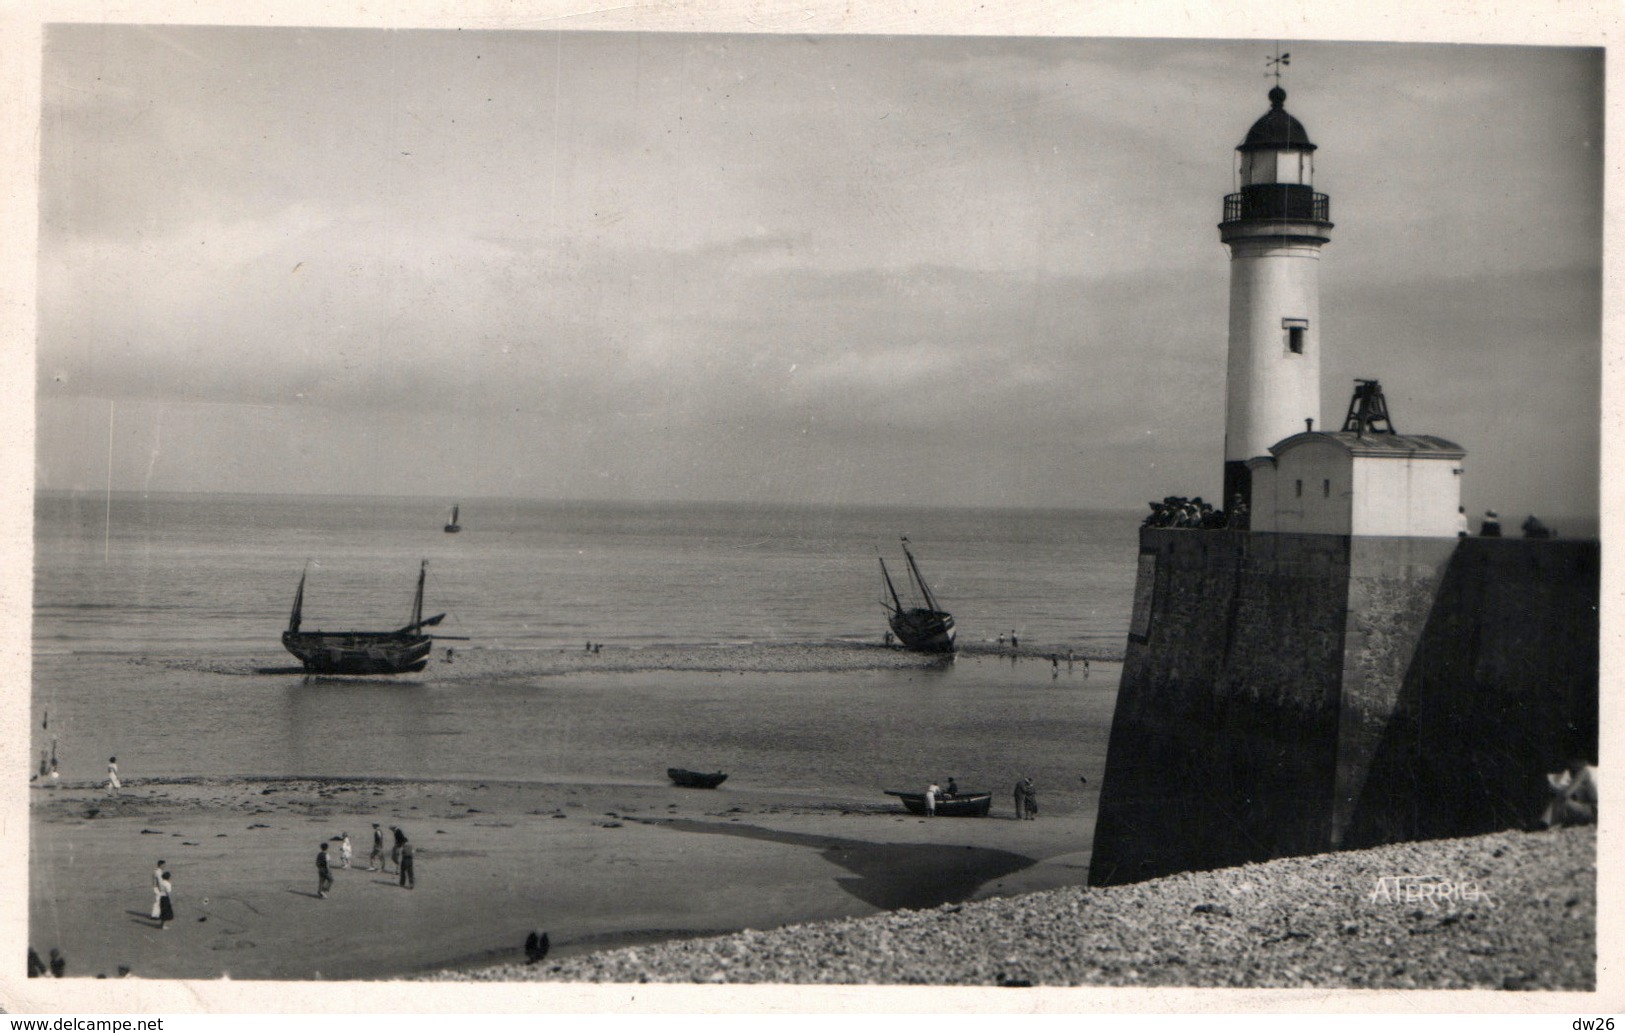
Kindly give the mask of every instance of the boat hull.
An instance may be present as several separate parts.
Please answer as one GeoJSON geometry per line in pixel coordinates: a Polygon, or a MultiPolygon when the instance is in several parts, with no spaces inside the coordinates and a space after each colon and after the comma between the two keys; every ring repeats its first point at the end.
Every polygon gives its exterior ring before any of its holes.
{"type": "MultiPolygon", "coordinates": [[[[992,793],[960,793],[950,797],[938,796],[935,805],[935,817],[985,817],[990,813],[992,793]]],[[[924,793],[911,793],[896,791],[886,791],[888,795],[899,798],[911,814],[926,815],[924,793]]]]}
{"type": "Polygon", "coordinates": [[[728,777],[726,773],[704,773],[691,771],[684,769],[668,768],[668,776],[677,786],[696,788],[712,789],[716,788],[728,777]]]}
{"type": "Polygon", "coordinates": [[[308,673],[333,674],[395,674],[421,671],[427,664],[434,640],[427,636],[386,632],[353,632],[335,633],[313,632],[285,632],[282,637],[285,648],[300,660],[308,673]]]}
{"type": "Polygon", "coordinates": [[[933,653],[952,653],[955,648],[955,628],[952,616],[946,612],[923,609],[913,609],[899,612],[894,611],[889,618],[890,627],[904,647],[913,651],[933,653]]]}

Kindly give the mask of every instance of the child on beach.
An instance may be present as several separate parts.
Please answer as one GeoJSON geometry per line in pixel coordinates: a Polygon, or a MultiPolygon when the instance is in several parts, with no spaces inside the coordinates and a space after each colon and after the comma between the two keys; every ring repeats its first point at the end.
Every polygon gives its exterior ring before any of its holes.
{"type": "Polygon", "coordinates": [[[342,832],[339,839],[340,853],[340,867],[346,869],[351,868],[352,850],[352,844],[347,832],[342,832]]]}

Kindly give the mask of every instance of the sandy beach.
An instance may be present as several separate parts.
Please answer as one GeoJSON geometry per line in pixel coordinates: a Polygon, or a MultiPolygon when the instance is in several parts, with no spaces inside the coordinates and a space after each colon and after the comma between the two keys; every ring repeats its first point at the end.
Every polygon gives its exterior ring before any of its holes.
{"type": "Polygon", "coordinates": [[[890,799],[833,800],[809,794],[683,789],[667,784],[579,785],[317,780],[177,779],[129,784],[117,800],[89,784],[31,792],[30,937],[41,955],[58,946],[68,958],[70,976],[115,975],[120,965],[151,978],[373,979],[516,962],[530,930],[548,931],[556,959],[618,946],[837,918],[1079,884],[1086,874],[1094,813],[1018,823],[1003,799],[990,820],[910,817],[890,799]],[[401,889],[394,874],[365,871],[373,822],[401,825],[417,847],[416,889],[401,889]],[[328,899],[316,898],[317,846],[348,831],[354,845],[353,868],[334,870],[335,886],[328,899]],[[162,931],[149,917],[151,867],[161,858],[173,874],[176,923],[162,931]]]}
{"type": "Polygon", "coordinates": [[[1093,817],[1015,822],[1006,807],[989,819],[919,819],[883,801],[827,801],[781,793],[688,790],[670,786],[290,780],[177,780],[130,785],[116,801],[88,785],[33,791],[30,926],[36,950],[63,949],[71,976],[116,975],[120,965],[145,978],[750,983],[1555,989],[1588,990],[1596,981],[1596,837],[1593,829],[1509,833],[1278,861],[1094,891],[1083,886],[1093,817]],[[366,866],[372,821],[401,825],[418,845],[415,889],[366,866]],[[316,897],[315,848],[346,830],[356,845],[354,867],[337,870],[330,898],[316,897]],[[150,867],[162,857],[174,875],[177,922],[163,931],[148,916],[150,867]],[[1379,879],[1429,875],[1454,885],[1454,896],[1401,899],[1397,884],[1385,896],[1379,879]],[[543,964],[526,965],[521,945],[531,930],[548,932],[553,949],[543,964]]]}

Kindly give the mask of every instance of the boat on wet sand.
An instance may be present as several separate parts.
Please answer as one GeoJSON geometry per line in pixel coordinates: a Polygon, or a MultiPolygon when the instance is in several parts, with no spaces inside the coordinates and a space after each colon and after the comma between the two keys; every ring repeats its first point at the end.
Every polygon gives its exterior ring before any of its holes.
{"type": "Polygon", "coordinates": [[[353,631],[331,632],[301,630],[303,598],[307,574],[301,575],[288,626],[282,637],[285,648],[301,660],[307,673],[356,675],[418,672],[425,667],[435,636],[424,633],[424,629],[438,624],[446,617],[444,613],[427,618],[422,616],[427,561],[422,561],[410,623],[395,631],[353,631]]]}
{"type": "MultiPolygon", "coordinates": [[[[962,792],[954,795],[938,794],[935,801],[935,817],[986,817],[990,811],[992,795],[987,792],[962,792]]],[[[886,794],[900,799],[909,812],[918,815],[926,815],[925,793],[919,793],[887,790],[886,794]]]]}
{"type": "Polygon", "coordinates": [[[712,789],[716,788],[728,777],[726,773],[719,772],[709,773],[697,772],[679,768],[668,768],[668,777],[677,785],[682,787],[712,789]]]}
{"type": "Polygon", "coordinates": [[[915,651],[933,653],[950,653],[954,651],[955,629],[953,616],[941,607],[921,574],[906,537],[901,540],[911,584],[923,605],[904,606],[882,557],[880,566],[888,598],[882,598],[882,606],[887,610],[889,626],[903,647],[915,651]]]}

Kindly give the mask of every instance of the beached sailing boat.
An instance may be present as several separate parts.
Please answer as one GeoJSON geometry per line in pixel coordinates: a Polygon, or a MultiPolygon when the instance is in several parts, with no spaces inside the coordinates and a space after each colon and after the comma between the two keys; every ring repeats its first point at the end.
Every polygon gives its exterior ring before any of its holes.
{"type": "Polygon", "coordinates": [[[461,529],[459,522],[459,506],[454,504],[449,521],[444,527],[445,533],[458,533],[461,529]]]}
{"type": "Polygon", "coordinates": [[[447,614],[424,618],[422,614],[427,561],[421,565],[410,623],[395,631],[370,632],[366,631],[329,632],[300,630],[306,574],[302,573],[287,629],[281,638],[286,649],[301,660],[307,672],[327,674],[392,674],[419,671],[425,667],[435,639],[422,630],[439,624],[447,614]]]}
{"type": "Polygon", "coordinates": [[[903,646],[914,651],[934,653],[953,653],[955,630],[953,616],[943,610],[927,585],[909,548],[909,540],[904,536],[901,541],[912,585],[925,605],[905,607],[900,598],[882,556],[879,563],[890,601],[882,598],[882,605],[887,609],[889,625],[903,646]]]}

